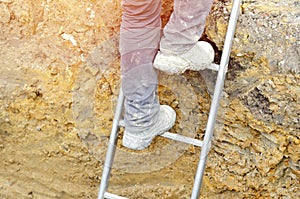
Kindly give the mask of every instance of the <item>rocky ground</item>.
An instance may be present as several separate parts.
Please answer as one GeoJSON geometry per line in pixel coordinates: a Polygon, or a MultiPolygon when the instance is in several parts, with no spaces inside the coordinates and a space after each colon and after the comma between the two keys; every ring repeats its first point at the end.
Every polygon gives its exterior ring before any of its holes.
{"type": "MultiPolygon", "coordinates": [[[[96,198],[102,172],[104,156],[111,125],[120,82],[118,44],[118,34],[121,17],[120,1],[64,0],[56,1],[48,0],[28,1],[0,0],[0,97],[0,198],[96,198]]],[[[208,158],[201,198],[300,198],[300,139],[300,77],[299,72],[300,61],[299,38],[300,20],[299,1],[259,0],[253,1],[243,0],[221,105],[211,152],[208,158]]],[[[132,198],[189,198],[198,161],[200,149],[158,138],[150,148],[142,152],[126,150],[119,142],[108,191],[132,198]]],[[[162,104],[169,104],[176,110],[178,117],[175,127],[170,131],[202,139],[211,100],[209,95],[214,77],[208,70],[201,73],[188,71],[181,76],[170,76],[160,73],[159,95],[162,104]]],[[[203,38],[214,45],[218,61],[222,48],[231,6],[230,1],[215,1],[214,5],[207,22],[207,27],[203,38]]],[[[165,25],[172,8],[172,1],[164,0],[162,18],[165,25]]]]}

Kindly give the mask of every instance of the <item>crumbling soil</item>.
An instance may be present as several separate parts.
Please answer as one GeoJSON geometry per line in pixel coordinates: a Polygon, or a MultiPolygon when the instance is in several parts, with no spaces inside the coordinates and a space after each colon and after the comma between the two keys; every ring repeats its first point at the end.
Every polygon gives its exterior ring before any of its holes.
{"type": "MultiPolygon", "coordinates": [[[[0,0],[0,108],[0,198],[96,198],[100,181],[120,83],[120,70],[118,48],[118,34],[121,17],[121,8],[120,1],[65,0],[55,1],[48,0],[28,1],[0,0]]],[[[300,138],[299,41],[299,2],[271,0],[243,1],[225,86],[217,120],[215,134],[208,160],[201,192],[201,198],[300,198],[299,171],[300,138]]],[[[121,128],[109,188],[110,192],[131,198],[189,198],[191,193],[200,152],[199,148],[167,140],[163,138],[156,138],[150,148],[140,152],[132,151],[120,146],[123,130],[121,128]]],[[[171,132],[203,139],[216,74],[209,71],[196,72],[188,71],[182,75],[174,76],[159,73],[159,94],[161,103],[170,105],[177,111],[177,121],[171,132]]],[[[203,38],[213,44],[217,53],[217,63],[221,52],[231,6],[230,1],[216,1],[207,22],[207,27],[203,38]]],[[[164,0],[163,4],[162,21],[166,23],[172,10],[172,1],[164,0]]]]}

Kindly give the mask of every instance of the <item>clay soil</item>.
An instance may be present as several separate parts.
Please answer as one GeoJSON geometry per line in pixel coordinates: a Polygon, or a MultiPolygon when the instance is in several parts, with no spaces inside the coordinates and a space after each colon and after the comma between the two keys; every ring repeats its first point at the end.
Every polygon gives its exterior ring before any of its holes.
{"type": "MultiPolygon", "coordinates": [[[[98,3],[93,1],[38,1],[32,2],[0,1],[1,17],[0,89],[1,110],[0,119],[0,198],[96,198],[101,177],[109,130],[111,126],[115,101],[117,96],[119,81],[119,65],[116,41],[120,16],[120,7],[119,2],[98,3]],[[102,66],[111,65],[110,69],[93,72],[95,64],[102,66]],[[84,103],[93,105],[92,109],[85,109],[84,103]],[[107,13],[106,9],[117,11],[113,13],[107,13]],[[87,115],[84,120],[78,116],[87,115]],[[92,128],[91,133],[83,131],[92,128]],[[105,85],[115,85],[108,89],[105,85]],[[90,99],[94,100],[92,102],[84,101],[90,99]],[[104,20],[113,15],[110,20],[104,20]]],[[[159,137],[151,148],[144,152],[138,153],[124,149],[119,142],[116,160],[113,169],[109,190],[117,194],[127,195],[133,198],[184,198],[190,196],[199,150],[189,146],[180,147],[159,137]],[[139,167],[143,162],[134,163],[136,157],[151,160],[145,167],[139,167]],[[127,166],[123,160],[125,155],[129,161],[127,166]],[[139,157],[144,153],[147,157],[139,157]]],[[[181,76],[178,85],[171,85],[175,77],[161,76],[160,92],[161,103],[171,104],[178,113],[179,121],[187,122],[192,119],[196,124],[189,125],[185,130],[177,123],[173,131],[192,132],[201,135],[204,126],[195,127],[201,114],[207,115],[207,107],[203,107],[203,112],[196,111],[201,101],[209,102],[209,97],[205,87],[195,87],[192,80],[186,86],[187,78],[181,76]],[[173,89],[178,86],[185,94],[176,94],[173,89]],[[195,93],[204,92],[205,97],[197,98],[195,93]],[[190,95],[192,100],[188,101],[183,97],[190,95]]],[[[163,24],[173,8],[165,6],[171,3],[164,2],[163,24]]]]}
{"type": "MultiPolygon", "coordinates": [[[[15,198],[96,198],[104,164],[104,160],[120,84],[120,69],[118,47],[118,35],[121,17],[121,5],[119,0],[61,0],[57,1],[47,0],[28,1],[0,0],[0,185],[0,198],[10,199],[15,198]]],[[[291,12],[272,6],[264,6],[270,2],[260,1],[247,1],[243,6],[243,11],[237,33],[226,85],[217,120],[216,137],[212,144],[202,188],[201,198],[299,198],[299,101],[299,74],[288,70],[283,70],[270,66],[272,60],[285,54],[278,50],[279,55],[260,47],[262,43],[273,49],[273,44],[279,41],[277,37],[263,38],[261,30],[267,36],[272,32],[280,38],[283,34],[266,26],[275,27],[281,16],[298,11],[291,12]]],[[[200,152],[199,148],[181,144],[157,137],[149,148],[141,152],[131,151],[121,146],[123,129],[121,128],[108,191],[131,198],[150,198],[181,199],[190,197],[200,152]]],[[[207,71],[200,73],[188,71],[181,76],[169,76],[159,72],[159,86],[158,91],[161,104],[168,104],[176,110],[177,122],[170,131],[200,139],[203,135],[211,101],[210,95],[215,75],[207,71]]],[[[215,1],[204,38],[213,44],[218,58],[226,30],[230,4],[226,1],[215,1]]],[[[162,22],[166,23],[172,10],[172,1],[167,0],[163,2],[162,22]]],[[[298,26],[291,24],[291,36],[282,39],[291,39],[291,50],[299,39],[298,26]]],[[[299,69],[293,60],[290,69],[299,69]]],[[[296,9],[300,4],[294,1],[293,5],[296,9]]],[[[279,8],[291,8],[282,4],[279,8]]],[[[297,61],[298,56],[290,56],[297,61]]],[[[293,54],[298,51],[290,50],[293,54]]]]}

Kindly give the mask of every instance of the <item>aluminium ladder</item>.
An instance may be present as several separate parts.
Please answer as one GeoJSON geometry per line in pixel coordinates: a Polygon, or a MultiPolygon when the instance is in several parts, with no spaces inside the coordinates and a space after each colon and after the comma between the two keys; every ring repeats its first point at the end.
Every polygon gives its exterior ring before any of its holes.
{"type": "MultiPolygon", "coordinates": [[[[218,71],[217,81],[215,85],[213,97],[206,128],[205,133],[204,140],[202,141],[192,138],[168,132],[163,133],[161,136],[178,141],[179,141],[197,146],[202,147],[199,161],[192,192],[191,199],[195,199],[199,198],[202,181],[204,173],[207,156],[209,152],[218,110],[219,105],[223,88],[229,60],[232,45],[237,21],[241,4],[241,0],[233,0],[233,4],[227,29],[220,65],[217,65],[218,71]]],[[[124,96],[121,88],[120,90],[114,117],[113,124],[108,145],[100,186],[98,195],[98,199],[108,198],[109,199],[126,199],[126,198],[113,194],[107,192],[108,183],[116,149],[116,144],[118,135],[118,131],[120,126],[124,126],[124,122],[121,118],[121,116],[124,100],[124,96]]],[[[212,64],[215,66],[217,64],[212,64]]]]}

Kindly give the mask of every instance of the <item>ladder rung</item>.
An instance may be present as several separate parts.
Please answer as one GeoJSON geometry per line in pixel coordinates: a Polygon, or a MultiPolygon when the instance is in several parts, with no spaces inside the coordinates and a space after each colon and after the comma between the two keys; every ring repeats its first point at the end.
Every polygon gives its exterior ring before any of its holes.
{"type": "Polygon", "coordinates": [[[127,198],[113,194],[106,192],[105,191],[104,198],[111,199],[129,199],[127,198]]]}
{"type": "Polygon", "coordinates": [[[219,64],[212,63],[211,65],[207,66],[207,68],[212,70],[217,71],[219,70],[220,66],[219,64]]]}
{"type": "Polygon", "coordinates": [[[167,138],[178,141],[197,146],[202,147],[202,144],[203,142],[197,139],[192,138],[177,134],[168,132],[166,132],[161,135],[161,136],[167,138]]]}
{"type": "MultiPolygon", "coordinates": [[[[185,136],[177,134],[175,134],[170,132],[166,132],[161,135],[161,136],[166,138],[182,142],[189,144],[191,144],[197,146],[202,147],[202,141],[201,141],[197,139],[192,138],[185,136]]],[[[120,120],[118,125],[124,127],[124,125],[125,127],[124,120],[120,120]]]]}
{"type": "Polygon", "coordinates": [[[124,127],[125,127],[125,123],[124,120],[120,120],[118,125],[124,127]]]}

